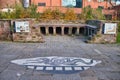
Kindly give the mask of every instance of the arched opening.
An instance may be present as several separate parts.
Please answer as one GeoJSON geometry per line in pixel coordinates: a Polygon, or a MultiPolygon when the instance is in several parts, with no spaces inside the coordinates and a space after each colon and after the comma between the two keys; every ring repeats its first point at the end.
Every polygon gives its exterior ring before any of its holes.
{"type": "Polygon", "coordinates": [[[45,35],[46,33],[44,25],[43,27],[40,27],[40,29],[41,33],[45,35]]]}
{"type": "Polygon", "coordinates": [[[72,30],[72,34],[76,34],[77,28],[73,27],[72,30]]]}
{"type": "Polygon", "coordinates": [[[53,27],[49,27],[49,34],[53,34],[53,27]]]}
{"type": "Polygon", "coordinates": [[[80,35],[81,34],[84,34],[84,29],[85,31],[84,27],[81,27],[79,30],[80,35]]]}
{"type": "Polygon", "coordinates": [[[64,34],[68,35],[67,34],[69,33],[69,29],[70,28],[66,27],[64,29],[64,34]]]}
{"type": "Polygon", "coordinates": [[[61,27],[56,27],[56,33],[60,35],[61,35],[61,27]]]}

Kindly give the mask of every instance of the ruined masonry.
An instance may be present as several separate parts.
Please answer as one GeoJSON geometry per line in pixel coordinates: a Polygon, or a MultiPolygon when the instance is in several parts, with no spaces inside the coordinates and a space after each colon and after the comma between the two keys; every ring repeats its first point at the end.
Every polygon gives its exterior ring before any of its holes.
{"type": "MultiPolygon", "coordinates": [[[[29,42],[44,42],[44,38],[42,38],[46,35],[62,35],[60,36],[69,35],[73,35],[82,36],[80,35],[86,36],[88,40],[87,41],[91,43],[115,43],[116,41],[116,25],[114,28],[114,26],[112,27],[111,25],[114,25],[114,23],[104,23],[100,21],[96,20],[92,20],[92,23],[94,23],[98,25],[90,25],[86,23],[87,24],[82,24],[79,22],[75,23],[71,22],[66,22],[66,23],[63,21],[51,21],[45,22],[37,21],[33,19],[21,19],[11,20],[3,19],[1,20],[0,21],[0,40],[3,41],[8,40],[6,41],[29,42]],[[102,25],[106,24],[107,25],[106,28],[102,25]],[[109,26],[111,26],[111,28],[109,31],[109,26]]],[[[91,24],[91,20],[90,19],[90,24],[91,24]]]]}

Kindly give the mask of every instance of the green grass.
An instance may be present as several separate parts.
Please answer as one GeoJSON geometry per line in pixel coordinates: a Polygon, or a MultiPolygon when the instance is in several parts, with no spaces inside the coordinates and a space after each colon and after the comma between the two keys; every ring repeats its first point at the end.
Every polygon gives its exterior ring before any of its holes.
{"type": "Polygon", "coordinates": [[[117,43],[120,43],[120,32],[118,32],[117,37],[117,43]]]}

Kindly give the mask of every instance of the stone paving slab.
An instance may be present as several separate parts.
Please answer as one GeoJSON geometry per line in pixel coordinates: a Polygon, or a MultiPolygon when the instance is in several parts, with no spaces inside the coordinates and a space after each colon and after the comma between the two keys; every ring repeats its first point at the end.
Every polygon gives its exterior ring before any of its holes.
{"type": "Polygon", "coordinates": [[[98,78],[94,76],[95,77],[91,76],[87,76],[89,77],[82,77],[81,80],[98,80],[98,78]]]}
{"type": "Polygon", "coordinates": [[[73,74],[65,75],[67,74],[62,74],[60,75],[57,74],[53,75],[53,80],[81,80],[81,76],[80,78],[79,74],[73,74]]]}
{"type": "MultiPolygon", "coordinates": [[[[22,43],[4,42],[0,42],[0,80],[120,80],[120,47],[119,45],[109,44],[87,44],[83,42],[84,39],[78,36],[77,37],[73,36],[46,36],[44,37],[46,42],[44,43],[22,43]],[[102,62],[102,63],[95,66],[83,72],[75,74],[53,74],[45,72],[39,71],[34,71],[31,69],[27,69],[22,66],[20,66],[13,64],[10,63],[11,60],[28,58],[41,57],[49,57],[47,56],[52,56],[71,57],[77,57],[90,58],[103,61],[102,62]]],[[[59,67],[58,70],[61,70],[59,67]]],[[[67,69],[70,70],[70,69],[71,68],[67,69]]],[[[39,69],[41,69],[40,67],[39,69]]],[[[78,69],[77,67],[76,69],[78,69]]]]}

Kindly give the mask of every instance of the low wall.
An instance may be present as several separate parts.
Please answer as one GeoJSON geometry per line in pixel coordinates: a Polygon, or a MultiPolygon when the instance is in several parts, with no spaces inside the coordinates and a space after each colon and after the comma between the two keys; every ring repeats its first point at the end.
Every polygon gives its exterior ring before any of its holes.
{"type": "MultiPolygon", "coordinates": [[[[0,20],[0,40],[4,40],[2,41],[7,40],[11,41],[26,42],[44,42],[42,35],[43,35],[42,32],[41,26],[42,28],[43,26],[45,30],[45,34],[49,33],[50,29],[48,28],[53,27],[52,30],[53,35],[56,34],[58,29],[61,29],[61,33],[63,36],[65,32],[66,33],[65,31],[67,31],[63,28],[67,26],[68,29],[66,30],[68,31],[67,34],[70,34],[74,32],[74,34],[80,34],[80,30],[84,30],[86,29],[83,29],[85,25],[82,25],[77,23],[73,24],[67,23],[60,23],[60,24],[55,22],[55,23],[48,24],[48,22],[43,24],[43,22],[37,22],[33,19],[19,19],[15,20],[0,20]],[[19,23],[19,25],[17,25],[18,24],[14,25],[14,22],[25,22],[27,21],[30,24],[27,27],[29,28],[28,31],[23,30],[25,31],[23,31],[21,27],[21,23],[19,23]],[[70,31],[72,30],[68,28],[73,28],[71,27],[75,27],[73,31],[70,31]],[[16,27],[19,26],[19,28],[16,27]],[[56,27],[61,27],[59,28],[56,27]],[[61,25],[63,26],[60,26],[61,25]],[[17,30],[18,29],[20,30],[17,30]]],[[[116,34],[104,34],[102,33],[103,27],[101,26],[99,31],[97,32],[98,33],[89,38],[93,38],[87,41],[90,41],[88,42],[97,43],[115,43],[116,41],[116,34]]],[[[83,31],[81,32],[85,33],[83,31]]]]}
{"type": "Polygon", "coordinates": [[[26,42],[44,42],[43,38],[42,37],[40,32],[40,28],[39,27],[35,27],[33,26],[35,22],[36,21],[31,19],[29,20],[15,20],[11,22],[19,21],[17,22],[19,22],[23,21],[21,22],[26,21],[30,22],[29,23],[29,32],[15,32],[15,31],[14,29],[13,36],[13,41],[26,42]]]}
{"type": "Polygon", "coordinates": [[[93,43],[116,43],[116,35],[107,35],[101,34],[103,35],[97,35],[93,38],[94,39],[90,41],[93,43]]]}

